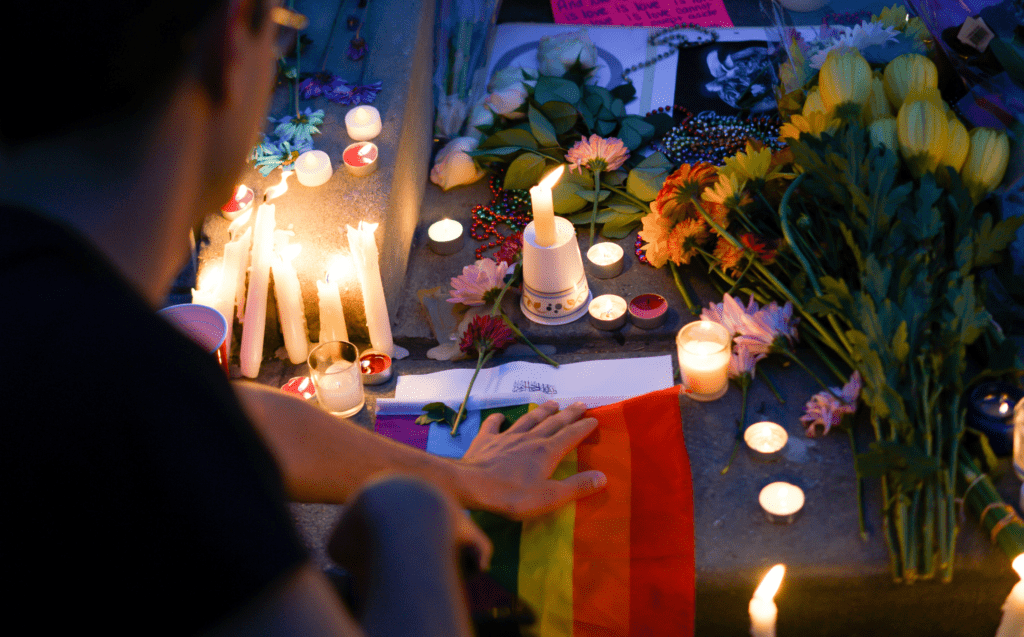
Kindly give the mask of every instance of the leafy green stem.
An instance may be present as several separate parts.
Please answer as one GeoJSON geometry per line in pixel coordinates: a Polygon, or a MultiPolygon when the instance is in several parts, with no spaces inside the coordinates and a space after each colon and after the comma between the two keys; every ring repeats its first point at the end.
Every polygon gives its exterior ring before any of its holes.
{"type": "Polygon", "coordinates": [[[594,184],[594,196],[592,216],[590,222],[590,245],[594,246],[596,220],[598,211],[600,198],[599,196],[601,188],[600,178],[601,170],[593,170],[594,184]]]}
{"type": "Polygon", "coordinates": [[[721,475],[725,475],[729,470],[734,459],[739,449],[743,435],[747,406],[747,396],[749,387],[751,383],[751,376],[744,374],[736,379],[736,383],[740,385],[742,392],[741,414],[737,422],[735,437],[731,452],[726,464],[721,471],[721,475]]]}
{"type": "Polygon", "coordinates": [[[694,316],[698,316],[700,312],[700,309],[692,300],[679,273],[677,266],[671,260],[668,262],[674,279],[675,284],[683,299],[689,312],[694,316]]]}
{"type": "Polygon", "coordinates": [[[472,388],[481,369],[494,354],[494,349],[488,351],[479,353],[476,368],[469,384],[464,398],[455,417],[451,432],[452,437],[457,435],[457,431],[465,413],[467,404],[472,388]]]}
{"type": "Polygon", "coordinates": [[[768,374],[762,369],[760,372],[761,377],[764,379],[765,383],[773,394],[780,404],[784,404],[787,402],[782,397],[780,393],[768,374]]]}
{"type": "Polygon", "coordinates": [[[535,346],[503,312],[499,311],[502,318],[517,337],[521,341],[528,346],[545,362],[555,368],[559,368],[559,363],[545,354],[535,346]]]}
{"type": "Polygon", "coordinates": [[[645,202],[631,194],[628,191],[609,184],[605,184],[604,188],[632,201],[636,205],[643,211],[649,211],[650,202],[645,202]]]}

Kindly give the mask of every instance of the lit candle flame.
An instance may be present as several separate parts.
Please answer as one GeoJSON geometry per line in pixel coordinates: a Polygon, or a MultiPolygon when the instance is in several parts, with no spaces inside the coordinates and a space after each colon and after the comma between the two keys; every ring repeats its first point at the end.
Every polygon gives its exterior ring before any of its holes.
{"type": "Polygon", "coordinates": [[[337,255],[332,259],[325,276],[325,280],[330,283],[340,284],[347,278],[352,269],[350,258],[341,255],[337,255]]]}
{"type": "Polygon", "coordinates": [[[537,186],[541,188],[552,189],[559,180],[564,171],[564,165],[561,165],[545,176],[537,186]]]}
{"type": "Polygon", "coordinates": [[[780,586],[785,572],[785,564],[777,564],[768,571],[755,591],[754,598],[758,598],[766,600],[772,601],[780,586]]]}
{"type": "Polygon", "coordinates": [[[268,202],[284,194],[288,189],[287,179],[291,176],[292,172],[282,172],[282,176],[281,180],[278,184],[267,189],[264,198],[264,202],[268,202]]]}
{"type": "Polygon", "coordinates": [[[1008,402],[1002,402],[999,407],[999,413],[1002,415],[1006,415],[1009,411],[1010,407],[1008,402]]]}
{"type": "Polygon", "coordinates": [[[1012,567],[1017,573],[1020,578],[1024,581],[1024,553],[1020,553],[1012,562],[1012,567]]]}

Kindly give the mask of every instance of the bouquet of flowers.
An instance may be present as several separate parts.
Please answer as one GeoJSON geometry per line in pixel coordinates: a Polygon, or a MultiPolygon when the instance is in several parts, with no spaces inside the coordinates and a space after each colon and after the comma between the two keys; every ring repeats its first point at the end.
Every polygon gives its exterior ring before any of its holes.
{"type": "Polygon", "coordinates": [[[801,320],[801,336],[845,387],[829,387],[809,401],[806,423],[827,428],[852,417],[859,394],[874,441],[855,457],[858,476],[881,479],[884,527],[895,580],[907,582],[930,577],[951,578],[957,523],[955,500],[968,483],[972,486],[968,502],[1011,558],[1024,551],[1024,524],[1003,503],[963,446],[965,377],[968,346],[984,348],[991,374],[1013,372],[1020,364],[985,308],[985,287],[977,273],[998,263],[1023,220],[999,220],[984,199],[1002,180],[1009,153],[1007,136],[991,129],[967,130],[938,94],[936,66],[922,54],[904,51],[876,70],[854,45],[828,46],[818,71],[799,81],[801,68],[790,66],[787,78],[800,82],[797,89],[782,86],[783,137],[790,147],[775,153],[753,143],[722,166],[684,165],[667,179],[642,224],[646,255],[654,266],[704,260],[723,292],[748,294],[759,302],[788,301],[801,320]]]}

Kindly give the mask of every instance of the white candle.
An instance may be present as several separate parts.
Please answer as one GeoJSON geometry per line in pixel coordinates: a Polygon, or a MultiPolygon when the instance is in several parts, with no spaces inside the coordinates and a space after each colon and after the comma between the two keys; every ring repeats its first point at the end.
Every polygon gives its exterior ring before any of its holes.
{"type": "Polygon", "coordinates": [[[750,449],[765,456],[769,456],[778,452],[785,446],[788,440],[788,435],[784,428],[774,422],[762,421],[751,425],[744,431],[744,440],[750,449]]]}
{"type": "Polygon", "coordinates": [[[408,355],[408,351],[394,344],[392,335],[389,315],[384,294],[379,265],[379,256],[374,233],[379,224],[369,224],[360,220],[357,229],[347,225],[347,234],[354,265],[362,292],[369,335],[372,347],[387,354],[393,359],[400,359],[408,355]]]}
{"type": "Polygon", "coordinates": [[[357,142],[346,147],[342,154],[343,162],[351,175],[358,176],[365,176],[375,172],[377,165],[378,149],[376,145],[371,142],[357,142]]]}
{"type": "Polygon", "coordinates": [[[288,357],[292,364],[305,363],[309,353],[305,317],[300,285],[292,261],[302,248],[297,244],[289,244],[289,239],[293,232],[278,229],[275,233],[275,252],[272,267],[280,324],[288,357]]]}
{"type": "Polygon", "coordinates": [[[1014,586],[1002,607],[1003,615],[995,637],[1019,637],[1024,634],[1024,554],[1020,554],[1012,561],[1012,567],[1022,579],[1014,586]]]}
{"type": "Polygon", "coordinates": [[[319,342],[323,343],[331,341],[348,341],[348,333],[340,295],[340,285],[341,281],[340,265],[328,271],[323,281],[317,281],[320,325],[319,342]]]}
{"type": "Polygon", "coordinates": [[[720,325],[711,321],[696,321],[683,327],[677,337],[677,344],[680,369],[686,387],[690,392],[690,397],[699,400],[712,400],[720,397],[725,393],[728,383],[728,367],[731,353],[728,332],[720,325]]]}
{"type": "Polygon", "coordinates": [[[364,402],[359,366],[353,362],[342,361],[333,364],[321,375],[317,377],[316,388],[316,395],[321,404],[330,412],[345,414],[364,402]]]}
{"type": "Polygon", "coordinates": [[[782,481],[767,484],[759,494],[759,503],[766,513],[770,521],[785,524],[791,523],[804,505],[805,497],[803,490],[795,485],[782,481]]]}
{"type": "Polygon", "coordinates": [[[218,292],[217,308],[224,316],[228,324],[227,343],[227,351],[229,358],[232,339],[235,307],[241,296],[244,300],[245,278],[251,243],[252,229],[248,227],[240,237],[225,244],[222,276],[218,292]]]}
{"type": "Polygon", "coordinates": [[[428,229],[428,243],[432,251],[441,255],[448,255],[453,254],[461,250],[464,244],[464,230],[462,224],[455,220],[446,218],[431,224],[428,229]]]}
{"type": "Polygon", "coordinates": [[[624,249],[617,244],[610,242],[601,242],[590,247],[587,253],[587,257],[591,264],[591,270],[594,275],[600,278],[606,279],[614,277],[621,273],[623,266],[624,249]]]}
{"type": "Polygon", "coordinates": [[[627,305],[625,299],[617,295],[607,294],[596,297],[592,300],[588,308],[589,313],[592,324],[599,329],[612,330],[619,328],[625,323],[627,305]]]}
{"type": "Polygon", "coordinates": [[[750,633],[752,637],[775,637],[778,610],[773,598],[780,587],[785,571],[785,565],[777,564],[768,571],[755,591],[748,607],[751,625],[750,633]]]}
{"type": "Polygon", "coordinates": [[[560,178],[564,170],[564,164],[552,171],[536,186],[530,189],[537,245],[541,247],[550,247],[556,242],[556,235],[554,218],[553,201],[551,190],[560,178]]]}
{"type": "Polygon", "coordinates": [[[366,105],[360,105],[346,113],[345,118],[345,123],[347,132],[350,138],[357,141],[366,141],[375,138],[381,131],[382,125],[379,111],[375,107],[366,105]]]}
{"type": "Polygon", "coordinates": [[[231,200],[220,209],[222,214],[228,221],[233,221],[240,215],[245,212],[251,211],[254,202],[255,192],[243,184],[238,186],[231,200]]]}
{"type": "MultiPolygon", "coordinates": [[[[251,249],[253,232],[253,228],[246,228],[245,232],[239,237],[225,246],[225,261],[228,262],[228,255],[237,253],[237,264],[235,268],[235,279],[234,294],[237,318],[241,323],[244,319],[246,292],[246,287],[245,283],[250,264],[251,249]],[[233,246],[229,253],[228,246],[233,246]]],[[[230,272],[230,268],[225,270],[230,272]]]]}
{"type": "Polygon", "coordinates": [[[299,183],[308,187],[316,187],[324,184],[330,179],[333,173],[330,157],[324,152],[320,150],[310,150],[300,155],[296,160],[295,171],[299,183]]]}
{"type": "MultiPolygon", "coordinates": [[[[274,204],[262,204],[257,211],[254,227],[250,278],[244,313],[243,332],[240,353],[240,365],[243,375],[249,378],[257,378],[261,364],[266,321],[266,310],[270,271],[273,254],[274,229],[276,225],[274,204]]],[[[280,183],[266,190],[266,201],[277,197],[287,191],[287,180],[292,172],[284,172],[280,183]]]]}

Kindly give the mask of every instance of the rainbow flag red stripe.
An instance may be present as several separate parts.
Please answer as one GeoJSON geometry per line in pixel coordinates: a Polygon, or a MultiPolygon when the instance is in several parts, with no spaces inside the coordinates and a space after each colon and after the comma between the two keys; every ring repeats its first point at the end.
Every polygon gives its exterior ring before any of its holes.
{"type": "MultiPolygon", "coordinates": [[[[538,623],[532,631],[545,636],[614,637],[693,634],[695,582],[692,485],[679,410],[679,387],[675,387],[588,411],[599,420],[599,429],[561,463],[554,474],[559,477],[590,469],[599,469],[608,475],[608,486],[602,493],[579,501],[541,519],[518,523],[478,511],[473,516],[496,544],[491,574],[497,581],[523,598],[535,611],[538,623]]],[[[378,422],[378,432],[429,449],[426,436],[407,427],[416,416],[389,416],[378,422]]],[[[530,407],[500,409],[510,424],[530,407]]]]}

